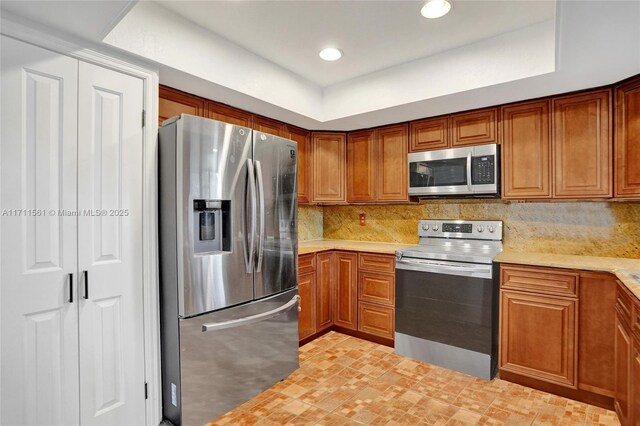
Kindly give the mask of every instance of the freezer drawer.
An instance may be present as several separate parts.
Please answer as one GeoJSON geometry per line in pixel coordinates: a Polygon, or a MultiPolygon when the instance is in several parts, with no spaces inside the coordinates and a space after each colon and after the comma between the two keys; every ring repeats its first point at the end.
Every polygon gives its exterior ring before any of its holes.
{"type": "Polygon", "coordinates": [[[179,369],[168,376],[163,384],[165,397],[165,416],[175,424],[190,425],[202,425],[240,405],[286,377],[298,368],[298,303],[297,288],[272,297],[240,306],[195,317],[179,320],[179,369]]]}

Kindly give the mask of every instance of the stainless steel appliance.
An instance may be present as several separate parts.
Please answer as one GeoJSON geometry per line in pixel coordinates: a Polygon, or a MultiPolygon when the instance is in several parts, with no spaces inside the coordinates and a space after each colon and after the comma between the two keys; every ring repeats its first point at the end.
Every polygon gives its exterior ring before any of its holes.
{"type": "Polygon", "coordinates": [[[500,166],[499,145],[495,144],[473,146],[412,153],[408,154],[409,170],[409,195],[418,197],[453,196],[498,197],[500,190],[500,166]]]}
{"type": "Polygon", "coordinates": [[[396,353],[454,370],[490,380],[496,374],[498,343],[498,301],[499,281],[498,266],[492,261],[502,250],[502,221],[423,220],[419,220],[419,245],[396,252],[395,349],[396,353]]]}
{"type": "Polygon", "coordinates": [[[183,114],[165,122],[159,132],[159,188],[163,409],[165,418],[177,425],[202,425],[260,393],[298,368],[297,219],[297,143],[243,127],[183,114]]]}

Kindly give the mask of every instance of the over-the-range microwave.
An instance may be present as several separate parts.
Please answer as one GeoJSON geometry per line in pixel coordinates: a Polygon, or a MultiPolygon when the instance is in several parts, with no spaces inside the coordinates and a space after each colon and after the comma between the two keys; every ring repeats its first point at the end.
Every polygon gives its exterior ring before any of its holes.
{"type": "Polygon", "coordinates": [[[499,145],[495,144],[482,145],[412,153],[408,154],[409,170],[409,195],[416,197],[453,196],[470,197],[498,197],[500,192],[500,164],[499,145]]]}

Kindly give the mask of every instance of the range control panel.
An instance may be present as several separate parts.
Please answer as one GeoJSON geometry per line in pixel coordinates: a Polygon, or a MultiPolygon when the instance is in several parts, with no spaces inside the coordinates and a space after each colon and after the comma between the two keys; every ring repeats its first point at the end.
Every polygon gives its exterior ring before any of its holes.
{"type": "Polygon", "coordinates": [[[424,219],[419,221],[418,226],[418,237],[452,238],[463,239],[502,240],[503,230],[503,226],[502,221],[485,221],[479,220],[475,221],[453,220],[430,220],[424,219]]]}

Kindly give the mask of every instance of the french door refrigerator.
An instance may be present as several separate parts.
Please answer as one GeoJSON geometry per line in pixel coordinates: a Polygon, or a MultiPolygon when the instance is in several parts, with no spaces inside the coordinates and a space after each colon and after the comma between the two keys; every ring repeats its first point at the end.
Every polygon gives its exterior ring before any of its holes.
{"type": "Polygon", "coordinates": [[[159,191],[163,404],[164,418],[177,425],[202,425],[246,401],[298,369],[297,216],[297,144],[292,141],[246,128],[208,119],[183,114],[165,122],[159,132],[159,191]]]}

